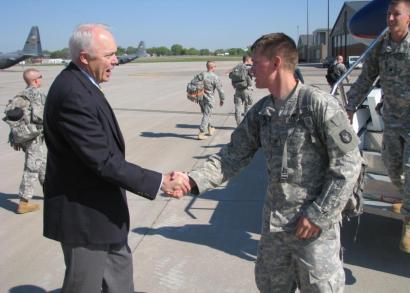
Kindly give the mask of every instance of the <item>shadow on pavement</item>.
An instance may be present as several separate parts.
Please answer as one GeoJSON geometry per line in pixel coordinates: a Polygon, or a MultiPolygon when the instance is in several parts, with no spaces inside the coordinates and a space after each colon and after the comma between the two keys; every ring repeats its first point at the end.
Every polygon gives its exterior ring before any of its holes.
{"type": "Polygon", "coordinates": [[[20,285],[15,287],[14,287],[9,290],[9,293],[56,293],[60,292],[61,289],[56,289],[51,291],[47,291],[44,289],[37,286],[31,285],[20,285]]]}
{"type": "Polygon", "coordinates": [[[360,218],[360,224],[358,228],[357,241],[353,241],[356,230],[357,222],[355,218],[350,221],[344,221],[342,229],[341,236],[344,249],[344,261],[345,263],[357,266],[410,278],[410,255],[399,250],[399,243],[401,235],[402,221],[368,214],[363,214],[360,218]]]}
{"type": "MultiPolygon", "coordinates": [[[[198,129],[200,121],[197,122],[199,123],[194,125],[188,124],[176,124],[176,128],[191,129],[198,129]]],[[[237,127],[222,126],[218,126],[212,125],[215,129],[222,130],[235,130],[236,128],[237,127]]]]}
{"type": "MultiPolygon", "coordinates": [[[[12,200],[18,200],[19,198],[18,194],[9,194],[0,192],[0,207],[11,212],[15,213],[17,208],[17,203],[12,200]]],[[[43,199],[43,197],[39,196],[33,196],[33,199],[43,199]]]]}
{"type": "Polygon", "coordinates": [[[161,133],[162,132],[157,133],[153,132],[141,132],[141,137],[156,138],[170,137],[174,137],[186,139],[197,140],[197,134],[193,135],[186,135],[173,133],[169,132],[165,132],[161,133]]]}
{"type": "MultiPolygon", "coordinates": [[[[218,200],[217,207],[209,209],[212,215],[208,224],[189,224],[182,226],[168,226],[156,228],[137,228],[132,231],[139,234],[154,235],[160,235],[166,238],[203,245],[213,248],[249,261],[256,261],[257,246],[258,240],[253,238],[254,234],[259,235],[260,233],[262,206],[266,187],[266,171],[262,154],[258,153],[252,161],[250,165],[241,172],[241,174],[230,180],[226,188],[213,190],[205,193],[199,197],[201,200],[207,199],[218,200]]],[[[207,209],[199,206],[196,202],[198,197],[192,197],[191,201],[188,205],[185,211],[195,220],[195,211],[207,209]]]]}

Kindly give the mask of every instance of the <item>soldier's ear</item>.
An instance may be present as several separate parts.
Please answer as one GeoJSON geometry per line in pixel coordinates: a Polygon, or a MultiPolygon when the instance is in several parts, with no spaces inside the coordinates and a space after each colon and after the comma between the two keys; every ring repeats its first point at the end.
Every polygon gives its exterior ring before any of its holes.
{"type": "Polygon", "coordinates": [[[280,57],[282,56],[274,56],[272,59],[273,64],[275,68],[277,68],[282,65],[283,61],[284,60],[280,57]]]}

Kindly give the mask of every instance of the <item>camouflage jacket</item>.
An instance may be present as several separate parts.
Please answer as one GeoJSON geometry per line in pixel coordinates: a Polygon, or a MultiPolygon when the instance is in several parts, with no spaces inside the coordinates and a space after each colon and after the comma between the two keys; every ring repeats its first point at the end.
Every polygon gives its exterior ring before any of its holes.
{"type": "Polygon", "coordinates": [[[241,97],[246,97],[250,95],[252,93],[253,89],[254,82],[250,73],[250,72],[252,65],[246,64],[243,65],[246,66],[246,67],[248,71],[248,76],[247,74],[246,79],[247,85],[248,85],[246,89],[243,89],[235,88],[235,92],[234,96],[241,97]]]}
{"type": "Polygon", "coordinates": [[[262,148],[267,161],[268,184],[264,207],[264,219],[263,232],[292,231],[301,215],[305,216],[322,229],[327,229],[341,219],[341,213],[357,179],[361,166],[361,157],[357,146],[358,140],[350,124],[344,111],[333,97],[322,91],[310,87],[310,102],[311,118],[315,131],[314,135],[297,116],[298,100],[304,99],[300,96],[309,87],[299,83],[293,94],[287,99],[279,110],[275,109],[274,101],[271,95],[264,97],[250,109],[243,121],[232,134],[231,141],[216,154],[212,156],[199,168],[188,174],[196,182],[199,194],[218,186],[240,172],[250,161],[258,149],[262,148]],[[288,176],[286,180],[281,179],[285,141],[287,141],[287,160],[288,176]]]}
{"type": "Polygon", "coordinates": [[[46,96],[45,95],[42,91],[35,87],[31,86],[28,87],[22,91],[22,94],[29,98],[31,102],[30,101],[31,109],[31,123],[42,126],[43,122],[43,115],[46,96]]]}
{"type": "Polygon", "coordinates": [[[380,82],[384,95],[384,103],[383,116],[384,122],[392,126],[397,126],[410,128],[410,35],[409,34],[399,43],[395,43],[388,34],[383,41],[376,45],[364,63],[362,72],[347,94],[348,98],[348,104],[347,109],[353,111],[356,107],[358,103],[367,93],[377,76],[380,76],[380,82]]]}
{"type": "Polygon", "coordinates": [[[204,100],[205,100],[209,103],[214,103],[214,93],[217,89],[220,100],[220,101],[224,101],[224,92],[222,88],[222,84],[219,78],[215,73],[211,72],[205,72],[203,73],[204,77],[204,100]]]}

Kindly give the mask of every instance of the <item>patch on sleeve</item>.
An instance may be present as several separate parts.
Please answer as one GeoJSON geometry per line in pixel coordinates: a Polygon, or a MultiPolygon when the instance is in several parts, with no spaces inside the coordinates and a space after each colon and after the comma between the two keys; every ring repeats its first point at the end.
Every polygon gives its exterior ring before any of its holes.
{"type": "Polygon", "coordinates": [[[328,134],[333,141],[335,146],[342,152],[346,153],[352,150],[357,147],[359,141],[357,136],[354,131],[349,122],[343,113],[338,113],[329,121],[327,122],[328,134]]]}
{"type": "Polygon", "coordinates": [[[341,141],[346,144],[350,143],[352,140],[352,135],[346,130],[342,130],[339,134],[341,141]]]}

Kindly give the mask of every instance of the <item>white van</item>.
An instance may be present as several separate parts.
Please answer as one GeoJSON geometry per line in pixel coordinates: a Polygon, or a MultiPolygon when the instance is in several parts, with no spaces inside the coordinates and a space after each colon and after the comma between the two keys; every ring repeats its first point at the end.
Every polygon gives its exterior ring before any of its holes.
{"type": "MultiPolygon", "coordinates": [[[[349,56],[347,61],[349,69],[357,60],[358,60],[360,56],[349,56]]],[[[363,63],[361,62],[354,68],[357,69],[361,69],[363,67],[363,63]]]]}

